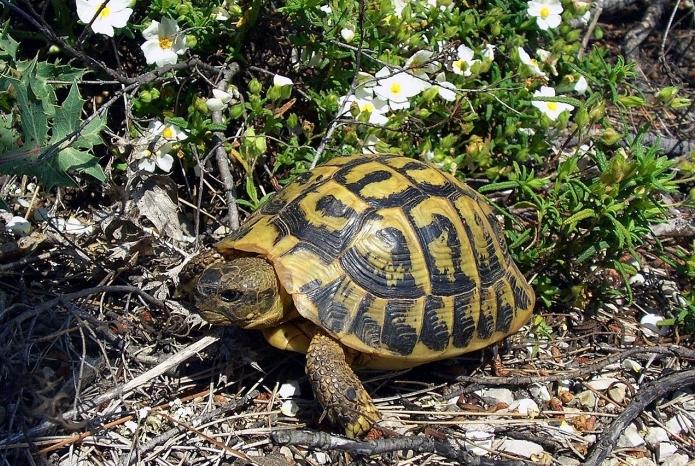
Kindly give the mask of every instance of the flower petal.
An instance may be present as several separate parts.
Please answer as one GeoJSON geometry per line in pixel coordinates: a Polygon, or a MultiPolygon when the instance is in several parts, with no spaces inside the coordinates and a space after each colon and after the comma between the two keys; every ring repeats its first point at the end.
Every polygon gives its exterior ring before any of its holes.
{"type": "Polygon", "coordinates": [[[173,165],[174,159],[169,153],[158,156],[156,159],[156,165],[162,170],[166,172],[170,171],[173,165]]]}
{"type": "Polygon", "coordinates": [[[143,37],[147,40],[158,40],[158,34],[159,22],[155,21],[152,21],[148,27],[142,32],[143,37]]]}
{"type": "Polygon", "coordinates": [[[141,170],[146,171],[151,173],[155,171],[156,167],[155,161],[148,157],[146,158],[140,159],[138,162],[138,168],[141,170]]]}

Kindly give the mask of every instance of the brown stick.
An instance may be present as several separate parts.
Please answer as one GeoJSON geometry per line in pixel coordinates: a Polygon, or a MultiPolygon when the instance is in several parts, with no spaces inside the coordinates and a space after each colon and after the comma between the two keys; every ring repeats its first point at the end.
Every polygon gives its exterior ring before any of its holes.
{"type": "Polygon", "coordinates": [[[590,455],[584,463],[585,466],[598,466],[606,459],[613,449],[620,436],[628,425],[645,410],[647,406],[656,400],[665,396],[679,389],[695,384],[695,369],[679,372],[656,380],[641,388],[628,407],[616,418],[594,446],[590,455]]]}
{"type": "Polygon", "coordinates": [[[650,32],[654,29],[664,12],[668,2],[667,0],[655,0],[649,4],[642,19],[638,25],[626,33],[622,48],[623,52],[630,59],[636,60],[639,55],[639,47],[645,39],[649,36],[650,32]]]}

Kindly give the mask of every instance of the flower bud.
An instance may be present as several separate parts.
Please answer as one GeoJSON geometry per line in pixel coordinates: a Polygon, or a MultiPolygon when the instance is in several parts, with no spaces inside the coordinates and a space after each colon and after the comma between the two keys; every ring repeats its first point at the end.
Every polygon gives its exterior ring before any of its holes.
{"type": "Polygon", "coordinates": [[[249,90],[252,94],[257,95],[259,95],[262,89],[262,85],[258,80],[254,78],[249,83],[249,90]]]}
{"type": "Polygon", "coordinates": [[[609,127],[604,130],[601,136],[602,142],[607,145],[614,145],[622,139],[622,135],[614,129],[609,127]]]}
{"type": "Polygon", "coordinates": [[[593,106],[589,112],[589,116],[591,123],[596,122],[604,117],[605,111],[605,101],[600,100],[597,104],[593,106]]]}

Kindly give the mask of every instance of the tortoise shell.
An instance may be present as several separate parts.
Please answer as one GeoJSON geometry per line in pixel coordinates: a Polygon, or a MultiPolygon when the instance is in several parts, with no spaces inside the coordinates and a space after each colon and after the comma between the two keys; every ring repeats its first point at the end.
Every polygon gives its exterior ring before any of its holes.
{"type": "Polygon", "coordinates": [[[259,254],[273,264],[281,284],[291,296],[299,314],[327,331],[344,345],[383,362],[372,366],[408,366],[454,356],[487,346],[518,330],[530,317],[535,298],[532,289],[509,256],[498,221],[483,197],[453,176],[414,159],[389,156],[336,158],[302,175],[266,202],[242,227],[215,246],[227,258],[239,251],[259,254]]]}

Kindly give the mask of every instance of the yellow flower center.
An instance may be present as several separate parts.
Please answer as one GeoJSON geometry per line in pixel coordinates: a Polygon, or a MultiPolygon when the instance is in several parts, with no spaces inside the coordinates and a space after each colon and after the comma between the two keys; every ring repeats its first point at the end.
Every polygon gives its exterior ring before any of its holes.
{"type": "Polygon", "coordinates": [[[171,38],[167,37],[160,37],[159,40],[159,44],[161,49],[170,49],[173,45],[173,41],[171,38]]]}
{"type": "Polygon", "coordinates": [[[401,85],[398,83],[395,82],[391,84],[390,88],[390,92],[395,95],[398,95],[401,91],[401,85]]]}
{"type": "Polygon", "coordinates": [[[109,16],[110,12],[110,8],[107,6],[106,6],[100,11],[99,16],[101,18],[105,18],[109,16]]]}
{"type": "Polygon", "coordinates": [[[557,110],[558,106],[556,102],[547,102],[547,108],[552,111],[553,111],[557,110]]]}
{"type": "Polygon", "coordinates": [[[547,6],[543,6],[540,10],[540,16],[542,19],[546,19],[549,15],[550,17],[550,10],[547,6]]]}
{"type": "Polygon", "coordinates": [[[162,136],[167,139],[173,139],[175,136],[174,130],[170,127],[165,127],[163,131],[162,132],[162,136]]]}
{"type": "Polygon", "coordinates": [[[374,111],[374,106],[372,102],[365,102],[361,107],[361,109],[360,109],[362,112],[371,113],[374,111]]]}

